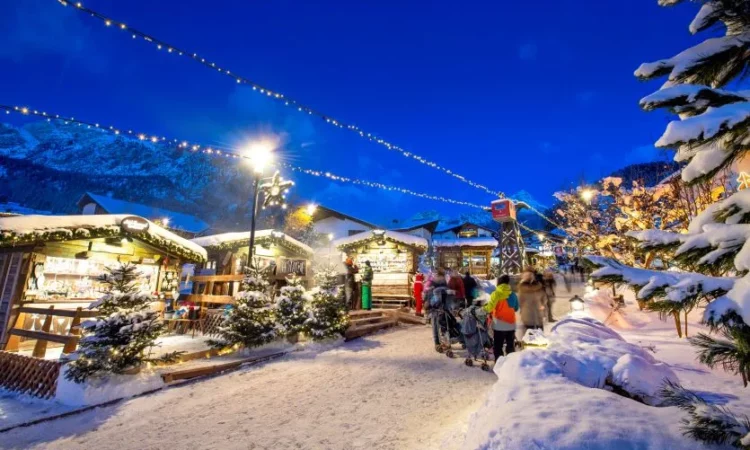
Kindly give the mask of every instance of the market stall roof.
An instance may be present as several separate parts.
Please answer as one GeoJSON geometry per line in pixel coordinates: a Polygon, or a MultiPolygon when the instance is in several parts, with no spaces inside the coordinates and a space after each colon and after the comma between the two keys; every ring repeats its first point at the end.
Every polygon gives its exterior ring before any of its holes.
{"type": "Polygon", "coordinates": [[[420,228],[424,228],[433,233],[434,233],[440,221],[439,219],[433,219],[409,219],[404,221],[397,226],[391,229],[397,231],[410,231],[415,230],[420,228]]]}
{"type": "MultiPolygon", "coordinates": [[[[220,249],[234,247],[241,247],[249,245],[250,230],[240,232],[231,232],[200,237],[191,240],[191,242],[207,249],[220,249]]],[[[276,240],[282,245],[292,250],[304,254],[311,255],[315,252],[311,247],[293,238],[282,232],[267,229],[265,230],[256,230],[255,235],[255,239],[256,245],[262,244],[276,240]]]]}
{"type": "Polygon", "coordinates": [[[205,222],[191,215],[187,214],[118,199],[103,195],[86,192],[78,202],[79,207],[83,207],[87,203],[93,202],[99,205],[102,209],[111,214],[126,214],[137,215],[152,220],[160,220],[165,218],[169,219],[169,228],[185,231],[191,233],[199,233],[208,229],[209,225],[205,222]]]}
{"type": "Polygon", "coordinates": [[[491,237],[472,237],[470,238],[459,238],[445,239],[439,238],[433,239],[433,247],[497,247],[498,241],[491,237]]]}
{"type": "Polygon", "coordinates": [[[156,248],[175,255],[190,261],[205,261],[207,256],[205,249],[141,217],[130,215],[81,215],[59,216],[28,215],[0,218],[0,247],[10,247],[24,245],[31,245],[46,242],[101,238],[123,236],[132,236],[156,248]],[[136,217],[146,222],[149,226],[144,230],[135,233],[127,231],[122,224],[123,219],[136,217]]]}
{"type": "Polygon", "coordinates": [[[344,248],[362,244],[372,241],[382,240],[394,242],[419,248],[424,250],[428,248],[428,241],[421,237],[415,236],[405,233],[389,230],[375,230],[371,231],[366,231],[349,236],[340,238],[331,242],[336,248],[344,248]]]}

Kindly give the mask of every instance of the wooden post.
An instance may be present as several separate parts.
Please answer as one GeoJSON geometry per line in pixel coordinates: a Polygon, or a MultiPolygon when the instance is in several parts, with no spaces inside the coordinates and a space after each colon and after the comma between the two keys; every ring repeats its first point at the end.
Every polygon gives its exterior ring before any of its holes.
{"type": "MultiPolygon", "coordinates": [[[[37,339],[32,355],[34,357],[40,358],[44,358],[48,342],[43,339],[37,339]]],[[[52,320],[52,314],[54,309],[54,305],[49,307],[49,312],[46,316],[41,330],[42,332],[49,333],[51,328],[52,320]]]]}
{"type": "Polygon", "coordinates": [[[81,335],[80,325],[81,319],[81,312],[83,308],[79,307],[76,309],[76,313],[72,320],[70,325],[69,334],[71,338],[68,342],[63,349],[63,354],[68,354],[74,352],[76,349],[79,338],[81,335]]]}

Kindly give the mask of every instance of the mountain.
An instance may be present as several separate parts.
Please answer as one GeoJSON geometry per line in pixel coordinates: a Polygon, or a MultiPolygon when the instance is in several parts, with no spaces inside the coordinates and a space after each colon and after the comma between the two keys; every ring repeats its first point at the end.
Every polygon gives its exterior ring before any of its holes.
{"type": "Polygon", "coordinates": [[[656,162],[642,163],[629,165],[612,173],[612,177],[619,177],[623,179],[623,186],[631,187],[634,180],[642,180],[648,188],[657,184],[680,169],[679,164],[673,161],[654,161],[656,162]]]}
{"type": "Polygon", "coordinates": [[[164,208],[195,215],[210,223],[221,223],[224,227],[246,226],[249,209],[248,200],[251,189],[251,178],[240,172],[240,166],[233,160],[209,158],[202,154],[177,149],[174,145],[149,142],[110,133],[99,129],[44,121],[30,123],[20,127],[0,123],[0,201],[12,201],[34,209],[47,210],[57,214],[77,212],[76,203],[85,190],[103,194],[111,193],[114,197],[134,202],[159,205],[164,208]]]}

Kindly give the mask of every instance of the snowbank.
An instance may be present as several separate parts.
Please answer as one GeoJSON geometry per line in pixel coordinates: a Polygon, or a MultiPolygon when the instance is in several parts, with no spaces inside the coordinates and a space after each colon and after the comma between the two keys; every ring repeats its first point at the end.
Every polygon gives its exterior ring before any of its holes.
{"type": "Polygon", "coordinates": [[[592,318],[566,318],[552,328],[547,349],[527,349],[502,359],[495,366],[498,381],[482,407],[471,417],[463,449],[485,449],[524,450],[532,448],[581,449],[584,442],[587,449],[631,449],[697,448],[695,443],[682,436],[676,414],[668,408],[653,408],[660,403],[658,391],[664,380],[678,381],[676,375],[667,365],[657,361],[642,347],[626,342],[618,333],[592,318]],[[613,388],[645,403],[613,393],[613,388]]]}
{"type": "Polygon", "coordinates": [[[618,330],[640,329],[652,322],[653,316],[638,310],[635,304],[635,297],[632,290],[628,290],[622,294],[626,305],[616,309],[616,301],[613,296],[610,288],[604,289],[593,289],[586,293],[583,298],[586,312],[590,316],[598,320],[608,326],[618,330]]]}
{"type": "Polygon", "coordinates": [[[79,384],[64,378],[68,368],[64,367],[58,379],[58,384],[55,399],[60,404],[72,406],[84,406],[95,405],[122,398],[127,398],[164,387],[164,383],[160,374],[154,371],[144,370],[134,375],[112,375],[100,378],[93,378],[84,383],[79,384]]]}

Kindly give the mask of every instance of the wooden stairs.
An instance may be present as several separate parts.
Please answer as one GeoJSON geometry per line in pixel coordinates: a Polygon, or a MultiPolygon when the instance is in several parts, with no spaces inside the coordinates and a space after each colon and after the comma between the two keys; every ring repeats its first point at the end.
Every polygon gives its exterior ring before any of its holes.
{"type": "Polygon", "coordinates": [[[383,309],[399,309],[407,307],[409,301],[409,297],[381,297],[379,298],[373,298],[372,303],[374,308],[383,309]]]}
{"type": "Polygon", "coordinates": [[[345,340],[351,340],[385,329],[395,326],[401,323],[413,325],[423,325],[427,323],[425,318],[416,316],[404,308],[394,308],[385,309],[375,309],[370,311],[362,310],[357,310],[349,312],[350,318],[350,325],[345,334],[345,340]]]}

